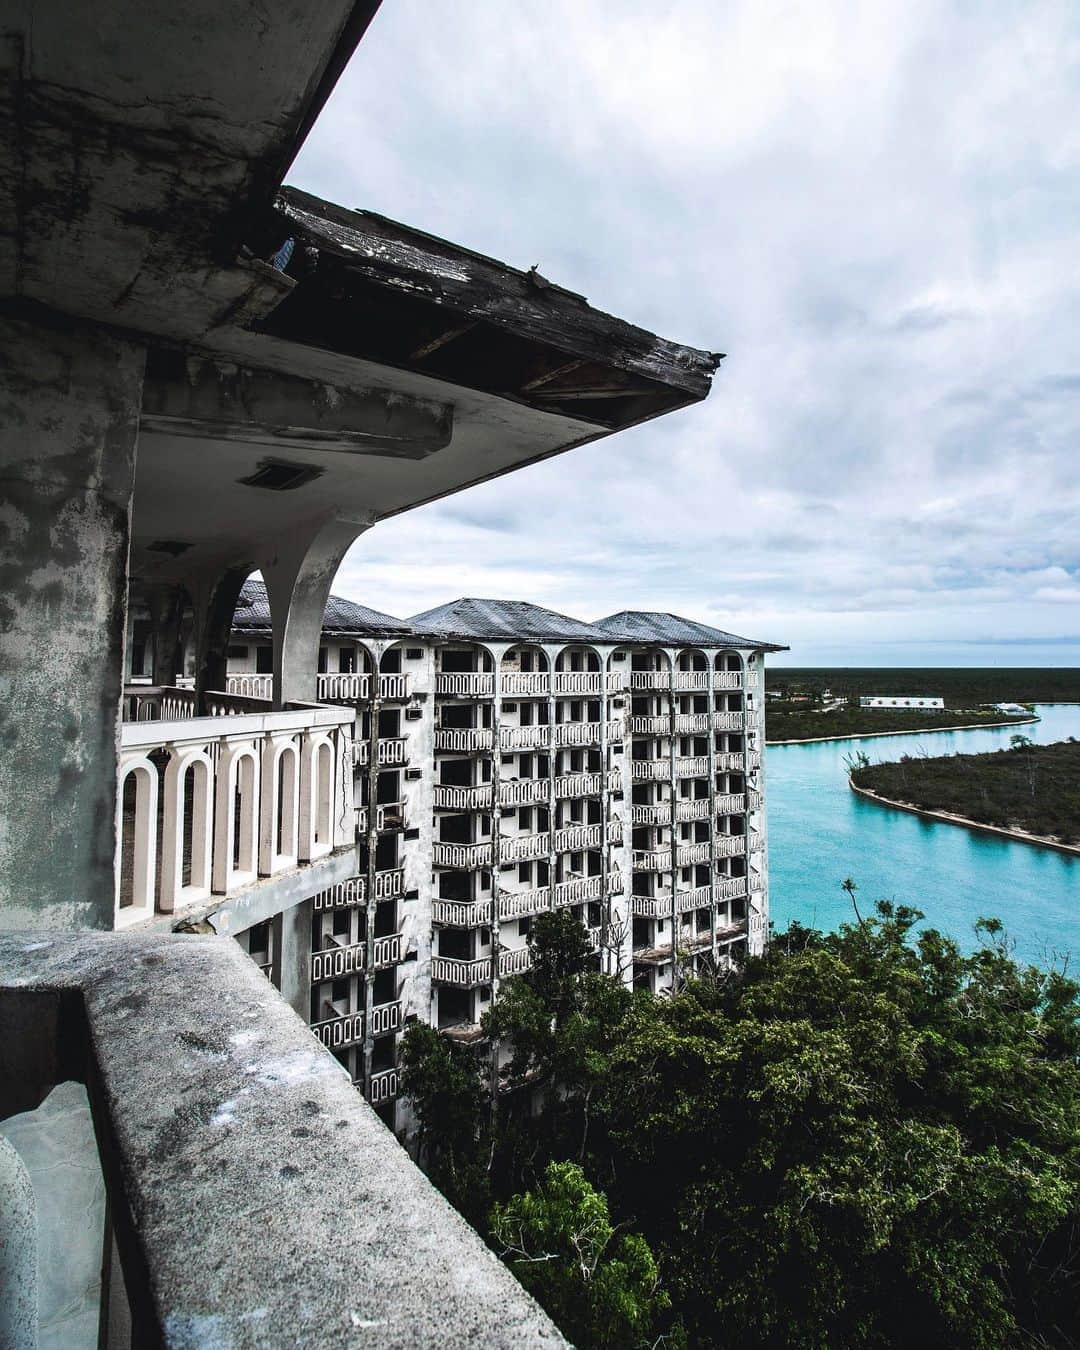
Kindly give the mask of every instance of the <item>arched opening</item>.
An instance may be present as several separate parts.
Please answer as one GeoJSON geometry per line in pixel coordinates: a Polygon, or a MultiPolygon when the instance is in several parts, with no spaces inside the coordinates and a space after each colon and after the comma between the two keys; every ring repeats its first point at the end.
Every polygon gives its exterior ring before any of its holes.
{"type": "Polygon", "coordinates": [[[146,758],[141,757],[122,764],[118,796],[120,800],[119,855],[117,898],[117,921],[119,926],[147,917],[153,913],[156,895],[158,801],[158,775],[156,767],[146,758]]]}

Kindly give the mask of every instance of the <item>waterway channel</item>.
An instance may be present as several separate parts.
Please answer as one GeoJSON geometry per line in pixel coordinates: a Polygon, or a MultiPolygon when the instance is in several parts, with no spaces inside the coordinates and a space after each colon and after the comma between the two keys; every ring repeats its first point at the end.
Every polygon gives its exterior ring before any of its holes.
{"type": "Polygon", "coordinates": [[[768,747],[766,761],[769,839],[769,878],[771,919],[780,930],[792,919],[827,931],[854,919],[851,902],[841,889],[843,879],[853,877],[864,915],[878,898],[910,904],[925,912],[927,923],[951,935],[967,950],[975,946],[974,923],[981,915],[1001,918],[1015,942],[1016,958],[1045,966],[1054,953],[1072,952],[1071,973],[1080,973],[1080,858],[887,809],[860,798],[848,788],[845,758],[862,750],[875,762],[897,759],[903,754],[975,753],[1008,747],[1010,736],[1019,732],[1042,744],[1080,736],[1080,704],[1038,706],[1039,722],[1025,726],[928,733],[768,747]]]}

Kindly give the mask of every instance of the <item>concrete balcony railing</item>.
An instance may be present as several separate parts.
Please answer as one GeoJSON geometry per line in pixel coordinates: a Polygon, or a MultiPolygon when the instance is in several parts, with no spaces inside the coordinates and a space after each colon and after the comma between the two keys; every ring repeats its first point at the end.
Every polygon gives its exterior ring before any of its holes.
{"type": "MultiPolygon", "coordinates": [[[[710,842],[704,841],[678,845],[676,851],[676,863],[679,867],[694,865],[710,861],[712,856],[712,846],[710,842]]],[[[725,856],[718,851],[717,856],[725,856]]]]}
{"type": "MultiPolygon", "coordinates": [[[[355,876],[316,894],[312,900],[313,909],[317,912],[339,909],[356,908],[367,903],[367,878],[355,876]]],[[[404,869],[398,868],[375,872],[374,882],[375,899],[382,901],[400,897],[404,890],[404,869]]]]}
{"type": "Polygon", "coordinates": [[[671,820],[671,804],[666,802],[655,804],[630,804],[630,820],[632,825],[658,827],[667,826],[671,820]]]}
{"type": "Polygon", "coordinates": [[[676,822],[690,822],[708,819],[712,809],[712,802],[708,796],[691,799],[680,799],[675,802],[674,813],[676,822]]]}
{"type": "Polygon", "coordinates": [[[659,715],[633,715],[628,720],[628,725],[631,732],[636,735],[659,736],[666,736],[670,734],[672,727],[672,718],[664,713],[659,715]]]}
{"type": "MultiPolygon", "coordinates": [[[[382,768],[403,765],[408,762],[408,737],[381,737],[376,741],[378,761],[378,766],[382,768]]],[[[369,763],[370,753],[370,744],[367,740],[355,741],[355,750],[354,765],[365,766],[369,763]]]]}
{"type": "MultiPolygon", "coordinates": [[[[122,1343],[137,1346],[293,1346],[398,1345],[430,1350],[437,1346],[563,1345],[556,1330],[479,1237],[430,1184],[350,1082],[341,1066],[230,939],[162,934],[90,933],[73,937],[34,931],[0,936],[0,1041],[6,1049],[0,1084],[0,1117],[33,1110],[60,1081],[91,1081],[89,1100],[104,1182],[105,1203],[96,1215],[76,1212],[76,1197],[55,1192],[61,1215],[78,1231],[104,1231],[107,1206],[121,1271],[103,1282],[101,1326],[130,1327],[122,1343]]],[[[380,1075],[372,1097],[394,1086],[380,1075]]]]}
{"type": "Polygon", "coordinates": [[[609,895],[618,894],[622,889],[621,873],[613,869],[606,876],[600,875],[584,877],[573,877],[558,883],[553,888],[553,900],[556,907],[561,908],[604,899],[609,895]]]}
{"type": "Polygon", "coordinates": [[[670,687],[670,672],[666,670],[634,670],[629,673],[629,689],[634,690],[662,690],[670,687]]]}
{"type": "Polygon", "coordinates": [[[434,866],[460,870],[486,869],[493,867],[494,859],[492,842],[489,840],[468,844],[434,841],[432,845],[432,862],[434,866]]]}
{"type": "Polygon", "coordinates": [[[555,852],[577,851],[600,848],[603,842],[603,826],[599,823],[592,824],[577,824],[557,829],[553,836],[553,847],[555,852]]]}
{"type": "Polygon", "coordinates": [[[459,786],[436,784],[433,793],[433,802],[435,809],[457,812],[476,811],[489,811],[493,804],[493,788],[490,783],[474,786],[459,786]]]}
{"type": "Polygon", "coordinates": [[[624,677],[617,672],[610,672],[605,675],[598,672],[584,672],[562,671],[554,674],[554,694],[560,697],[584,695],[596,695],[602,692],[617,692],[625,686],[624,677]]]}
{"type": "MultiPolygon", "coordinates": [[[[405,827],[405,802],[386,803],[378,805],[376,811],[376,830],[380,833],[399,831],[405,827]]],[[[370,816],[367,806],[355,807],[355,818],[357,834],[364,835],[368,832],[370,816]]]]}
{"type": "Polygon", "coordinates": [[[733,814],[743,814],[747,809],[747,794],[731,793],[733,794],[717,794],[714,800],[715,810],[718,815],[733,814]]]}
{"type": "Polygon", "coordinates": [[[635,871],[654,872],[670,871],[672,867],[672,851],[670,847],[663,847],[655,849],[633,850],[633,866],[635,871]]]}
{"type": "Polygon", "coordinates": [[[714,671],[712,688],[716,690],[738,690],[743,688],[744,681],[743,672],[739,671],[714,671]]]}
{"type": "Polygon", "coordinates": [[[493,731],[489,728],[436,728],[434,735],[434,746],[436,750],[463,753],[471,753],[489,751],[493,748],[493,731]]]}
{"type": "Polygon", "coordinates": [[[499,746],[501,750],[546,749],[551,746],[553,729],[549,724],[536,724],[527,726],[502,726],[499,730],[499,746]]]}
{"type": "Polygon", "coordinates": [[[740,752],[717,752],[714,757],[714,766],[717,772],[743,772],[745,765],[744,755],[740,752]]]}
{"type": "Polygon", "coordinates": [[[370,702],[374,692],[383,701],[406,702],[410,695],[410,680],[408,675],[401,673],[386,673],[375,676],[370,673],[344,673],[321,673],[316,676],[316,696],[319,701],[336,703],[359,704],[370,702]]]}
{"type": "Polygon", "coordinates": [[[754,790],[749,790],[746,795],[747,803],[747,809],[753,811],[759,811],[763,809],[764,803],[763,795],[760,791],[754,790]]]}
{"type": "Polygon", "coordinates": [[[451,672],[449,673],[437,673],[435,677],[435,691],[437,695],[456,697],[485,698],[493,696],[494,690],[494,675],[490,673],[451,672]]]}
{"type": "Polygon", "coordinates": [[[431,977],[434,982],[465,988],[471,988],[490,983],[492,978],[492,957],[465,959],[433,955],[431,959],[431,977]]]}
{"type": "Polygon", "coordinates": [[[662,759],[636,759],[631,761],[631,777],[633,781],[661,781],[670,779],[672,774],[671,761],[666,757],[662,759]]]}
{"type": "Polygon", "coordinates": [[[749,750],[746,754],[746,764],[748,769],[753,770],[760,769],[762,765],[762,756],[760,750],[749,750]]]}
{"type": "Polygon", "coordinates": [[[547,778],[500,780],[499,798],[501,807],[548,803],[550,795],[550,784],[547,778]]]}
{"type": "MultiPolygon", "coordinates": [[[[367,944],[365,940],[355,944],[335,945],[311,954],[311,983],[316,984],[360,973],[367,968],[367,944]]],[[[399,933],[373,939],[373,970],[385,969],[400,963],[402,958],[402,938],[399,933]]]]}
{"type": "Polygon", "coordinates": [[[193,689],[170,686],[132,684],[124,687],[123,720],[127,722],[158,721],[176,721],[195,717],[197,707],[196,695],[193,689]]]}
{"type": "Polygon", "coordinates": [[[715,838],[715,857],[721,858],[745,855],[747,842],[745,835],[734,835],[718,834],[715,838]]]}
{"type": "Polygon", "coordinates": [[[323,1045],[332,1050],[345,1049],[362,1042],[364,1038],[364,1013],[359,1011],[331,1016],[311,1023],[311,1029],[323,1045]]]}
{"type": "MultiPolygon", "coordinates": [[[[741,920],[733,923],[724,921],[712,932],[699,932],[689,935],[680,934],[677,945],[679,953],[689,955],[711,948],[714,938],[718,946],[729,944],[747,935],[747,921],[741,920]]],[[[648,947],[634,948],[633,953],[634,961],[644,964],[664,965],[671,961],[674,955],[671,942],[648,947]]]]}
{"type": "Polygon", "coordinates": [[[398,1000],[374,1005],[371,1012],[371,1032],[374,1037],[395,1033],[401,1029],[404,1019],[402,1002],[398,1000]]]}
{"type": "Polygon", "coordinates": [[[122,927],[216,897],[227,897],[264,879],[324,858],[354,843],[350,773],[354,711],[313,707],[279,712],[124,723],[121,727],[118,791],[117,927],[122,927]]]}
{"type": "Polygon", "coordinates": [[[499,841],[499,858],[500,864],[528,861],[549,857],[551,850],[551,835],[546,832],[532,834],[501,837],[499,841]]]}
{"type": "Polygon", "coordinates": [[[551,908],[552,896],[550,887],[540,887],[521,892],[509,892],[500,890],[498,908],[500,922],[537,915],[551,908]]]}
{"type": "Polygon", "coordinates": [[[498,967],[500,977],[507,977],[524,973],[530,968],[532,956],[531,948],[527,947],[500,951],[498,967]]]}
{"type": "Polygon", "coordinates": [[[493,922],[493,905],[491,900],[465,902],[437,899],[432,902],[432,919],[434,923],[445,927],[474,928],[488,926],[493,922]]]}
{"type": "Polygon", "coordinates": [[[746,724],[746,714],[741,711],[716,711],[709,715],[712,729],[718,731],[743,731],[746,724]]]}
{"type": "Polygon", "coordinates": [[[707,776],[709,772],[709,761],[708,756],[685,756],[675,759],[675,778],[680,779],[690,777],[698,777],[707,776]]]}
{"type": "Polygon", "coordinates": [[[226,676],[226,692],[245,697],[259,698],[270,702],[273,697],[273,675],[268,673],[247,673],[243,674],[230,674],[226,676]]]}
{"type": "Polygon", "coordinates": [[[601,795],[604,791],[619,792],[622,788],[622,777],[619,770],[615,769],[606,772],[585,772],[557,776],[555,782],[555,794],[557,798],[573,798],[590,795],[601,795]]]}
{"type": "Polygon", "coordinates": [[[396,1099],[398,1092],[399,1076],[397,1067],[371,1073],[367,1091],[368,1101],[374,1106],[396,1099]]]}
{"type": "Polygon", "coordinates": [[[547,672],[527,672],[503,671],[501,678],[501,691],[504,698],[539,696],[549,695],[551,690],[551,675],[547,672]]]}

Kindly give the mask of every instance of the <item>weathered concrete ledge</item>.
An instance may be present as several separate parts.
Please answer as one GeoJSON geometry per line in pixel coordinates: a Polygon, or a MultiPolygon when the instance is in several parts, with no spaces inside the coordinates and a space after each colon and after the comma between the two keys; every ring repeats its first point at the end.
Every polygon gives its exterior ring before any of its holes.
{"type": "Polygon", "coordinates": [[[856,785],[849,776],[849,787],[854,793],[879,805],[917,815],[927,819],[965,828],[977,832],[991,834],[1011,840],[1075,856],[1080,856],[1080,847],[1064,843],[1050,836],[1041,836],[1013,828],[996,826],[970,819],[951,812],[937,811],[886,797],[869,789],[856,785]]]}
{"type": "Polygon", "coordinates": [[[0,1116],[35,1106],[58,1080],[83,1079],[88,1085],[138,1345],[181,1347],[307,1347],[562,1346],[557,1329],[473,1231],[432,1187],[348,1081],[343,1070],[232,941],[213,937],[89,933],[67,938],[14,933],[0,937],[0,1116]]]}

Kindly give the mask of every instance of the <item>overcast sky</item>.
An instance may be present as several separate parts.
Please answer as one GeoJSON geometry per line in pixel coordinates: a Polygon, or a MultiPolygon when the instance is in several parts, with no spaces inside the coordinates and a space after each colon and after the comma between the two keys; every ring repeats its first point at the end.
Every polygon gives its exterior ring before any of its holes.
{"type": "Polygon", "coordinates": [[[400,616],[463,595],[523,598],[589,619],[624,608],[669,610],[790,646],[789,664],[1080,664],[1080,4],[1025,3],[775,3],[759,0],[386,0],[291,173],[290,182],[348,206],[364,206],[554,279],[602,308],[669,338],[728,353],[707,402],[376,526],[350,552],[334,590],[400,616]]]}

